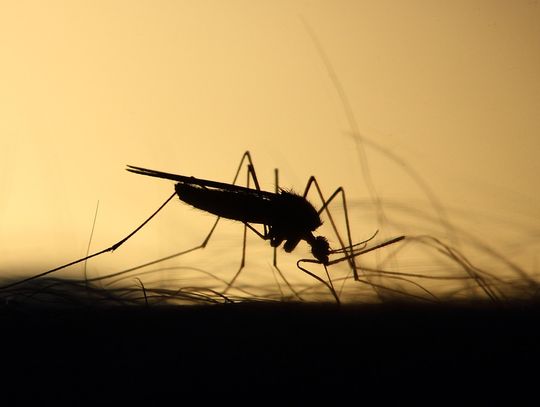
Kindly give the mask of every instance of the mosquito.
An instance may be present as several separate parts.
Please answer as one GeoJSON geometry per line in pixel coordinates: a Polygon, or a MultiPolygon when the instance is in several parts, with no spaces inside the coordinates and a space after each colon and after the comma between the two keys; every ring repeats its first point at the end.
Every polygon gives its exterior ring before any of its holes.
{"type": "MultiPolygon", "coordinates": [[[[275,251],[282,244],[285,252],[291,253],[303,239],[310,247],[314,259],[300,259],[297,264],[298,268],[328,286],[334,296],[339,299],[329,277],[328,283],[299,265],[305,261],[321,264],[325,267],[346,260],[350,263],[355,280],[358,280],[358,270],[355,260],[358,251],[353,251],[360,246],[365,246],[366,241],[353,245],[349,223],[344,189],[340,187],[326,201],[315,177],[310,178],[302,195],[279,187],[276,169],[276,191],[270,192],[261,190],[250,152],[245,151],[232,184],[168,173],[140,167],[128,165],[127,171],[137,174],[176,181],[175,192],[179,199],[196,208],[217,215],[216,223],[201,246],[205,246],[220,218],[225,218],[241,222],[254,233],[264,240],[268,240],[275,251]],[[348,245],[344,245],[328,209],[330,202],[338,195],[342,195],[342,202],[344,209],[348,245]],[[331,249],[327,237],[312,234],[323,224],[320,215],[326,210],[340,244],[340,249],[331,249]],[[306,199],[312,185],[314,185],[323,203],[322,207],[318,210],[306,199]],[[247,187],[235,185],[244,162],[247,161],[247,187]],[[342,258],[330,260],[330,255],[343,254],[342,258]],[[262,233],[255,228],[254,224],[264,225],[262,233]],[[255,188],[249,188],[250,181],[254,182],[255,188]]],[[[226,290],[231,287],[245,265],[246,232],[244,233],[241,266],[227,286],[226,290]]],[[[274,253],[274,265],[278,271],[276,257],[274,253]]],[[[281,277],[289,284],[280,271],[281,277]]]]}
{"type": "Polygon", "coordinates": [[[223,294],[232,286],[245,266],[247,228],[269,243],[274,250],[273,265],[290,289],[295,293],[277,265],[277,256],[276,249],[283,244],[284,252],[291,253],[303,240],[311,247],[312,259],[300,259],[297,263],[298,268],[327,286],[339,304],[339,297],[332,283],[327,267],[344,261],[349,263],[355,280],[359,281],[358,268],[355,260],[357,256],[402,240],[404,235],[366,249],[366,245],[375,235],[360,243],[353,245],[344,188],[340,187],[326,200],[315,177],[310,177],[302,195],[279,187],[278,170],[275,168],[275,192],[261,190],[250,152],[246,151],[242,157],[231,184],[175,174],[129,165],[125,170],[136,174],[176,181],[174,193],[149,217],[139,226],[124,238],[108,248],[51,270],[0,288],[5,288],[49,274],[107,252],[116,250],[141,229],[176,196],[182,201],[196,208],[218,216],[208,234],[201,244],[177,254],[181,255],[206,247],[212,236],[221,218],[242,222],[244,227],[242,255],[239,269],[227,285],[223,294]],[[344,213],[347,241],[343,241],[330,212],[327,206],[340,195],[344,213]],[[339,248],[332,249],[327,238],[323,236],[315,236],[314,232],[322,225],[321,215],[325,211],[339,243],[339,248]],[[305,262],[319,264],[324,267],[328,282],[300,265],[305,262]],[[307,200],[307,196],[313,186],[323,205],[318,210],[307,200]],[[246,186],[236,185],[241,171],[245,165],[247,169],[246,186]],[[263,231],[258,230],[252,225],[262,225],[263,231]],[[249,187],[252,181],[255,188],[249,187]]]}

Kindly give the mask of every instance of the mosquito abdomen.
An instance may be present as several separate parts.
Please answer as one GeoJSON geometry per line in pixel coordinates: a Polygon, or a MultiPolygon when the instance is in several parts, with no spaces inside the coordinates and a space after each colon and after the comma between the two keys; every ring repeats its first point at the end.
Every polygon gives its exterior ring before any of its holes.
{"type": "Polygon", "coordinates": [[[260,224],[269,224],[271,220],[271,204],[268,199],[256,195],[256,190],[252,195],[251,193],[230,191],[218,189],[209,188],[181,183],[177,183],[175,186],[176,193],[180,199],[198,209],[203,210],[221,217],[244,222],[260,224]]]}
{"type": "Polygon", "coordinates": [[[275,194],[262,194],[256,190],[228,190],[216,188],[210,188],[184,183],[177,183],[175,187],[176,192],[181,200],[197,208],[222,217],[247,223],[264,224],[274,229],[274,234],[284,240],[293,237],[303,238],[309,232],[313,231],[321,225],[321,221],[314,207],[303,197],[287,191],[281,191],[275,194]]]}

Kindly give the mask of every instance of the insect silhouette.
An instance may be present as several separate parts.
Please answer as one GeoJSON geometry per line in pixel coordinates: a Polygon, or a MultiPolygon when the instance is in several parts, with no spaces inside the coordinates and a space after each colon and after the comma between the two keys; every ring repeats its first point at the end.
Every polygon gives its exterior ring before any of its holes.
{"type": "MultiPolygon", "coordinates": [[[[281,189],[276,193],[261,191],[251,164],[248,168],[256,183],[257,189],[162,172],[129,165],[127,170],[137,174],[167,179],[176,181],[175,190],[179,199],[197,208],[221,217],[242,222],[248,227],[265,240],[270,240],[271,247],[278,247],[284,242],[283,248],[287,252],[293,251],[301,240],[305,240],[311,247],[313,256],[323,264],[327,264],[330,248],[327,238],[320,236],[315,237],[312,232],[323,224],[316,209],[303,197],[292,192],[281,189]],[[250,226],[250,224],[263,224],[266,230],[262,234],[250,226]]],[[[251,160],[248,152],[245,156],[251,160]]]]}
{"type": "Polygon", "coordinates": [[[250,152],[246,151],[243,155],[231,184],[169,173],[128,165],[127,171],[137,174],[176,181],[174,193],[149,217],[139,226],[123,239],[108,248],[59,267],[0,288],[7,288],[54,272],[107,252],[116,250],[143,227],[176,196],[184,202],[194,207],[216,215],[216,219],[208,234],[201,244],[177,254],[181,255],[206,247],[220,219],[225,218],[244,223],[244,232],[240,267],[223,292],[223,294],[231,287],[245,266],[246,240],[246,230],[250,229],[261,238],[269,241],[274,250],[274,266],[291,291],[295,292],[278,267],[276,249],[282,244],[285,252],[292,252],[303,239],[310,247],[314,259],[301,259],[297,261],[297,267],[328,287],[339,304],[339,299],[326,267],[346,260],[349,264],[355,280],[359,280],[356,257],[367,252],[403,240],[403,236],[398,237],[366,249],[366,244],[370,239],[353,245],[352,241],[344,189],[338,187],[329,198],[325,199],[315,177],[310,177],[302,195],[280,188],[278,182],[278,169],[275,170],[275,192],[261,191],[250,152]],[[337,196],[341,196],[344,212],[347,240],[346,244],[340,235],[330,212],[328,206],[337,196]],[[321,216],[325,211],[339,243],[339,248],[332,250],[327,238],[312,233],[322,225],[321,216]],[[314,263],[323,265],[328,282],[300,265],[304,263],[314,263]],[[321,208],[317,210],[306,198],[313,185],[322,203],[321,208]],[[235,185],[244,165],[247,170],[246,186],[235,185]],[[252,225],[263,225],[263,232],[259,231],[252,225]],[[249,187],[252,181],[255,188],[249,187]]]}

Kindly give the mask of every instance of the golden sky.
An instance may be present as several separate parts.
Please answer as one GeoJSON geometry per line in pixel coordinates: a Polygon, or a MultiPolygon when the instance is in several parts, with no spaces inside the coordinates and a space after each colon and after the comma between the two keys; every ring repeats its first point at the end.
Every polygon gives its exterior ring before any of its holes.
{"type": "MultiPolygon", "coordinates": [[[[540,226],[540,200],[537,189],[540,167],[537,156],[540,146],[540,7],[537,1],[206,1],[2,1],[0,24],[0,273],[40,272],[85,254],[97,200],[100,205],[92,249],[106,248],[129,232],[173,192],[171,182],[144,178],[124,171],[126,163],[229,183],[243,151],[251,150],[263,188],[273,189],[273,167],[280,168],[282,185],[302,191],[310,174],[318,176],[326,193],[344,185],[355,217],[355,240],[363,240],[379,227],[384,236],[433,232],[402,214],[385,230],[376,222],[355,141],[362,139],[372,182],[390,217],[396,208],[417,209],[436,217],[429,200],[407,170],[420,175],[457,225],[534,271],[540,226]],[[333,82],[301,19],[311,25],[349,100],[360,134],[354,134],[333,82]]],[[[175,202],[126,246],[98,263],[109,270],[139,263],[201,242],[211,218],[175,202]]]]}

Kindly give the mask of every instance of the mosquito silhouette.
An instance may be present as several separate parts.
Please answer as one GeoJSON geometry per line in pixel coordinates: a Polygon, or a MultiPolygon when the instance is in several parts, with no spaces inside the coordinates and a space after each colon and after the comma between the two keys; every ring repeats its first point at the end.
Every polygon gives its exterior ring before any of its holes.
{"type": "Polygon", "coordinates": [[[278,267],[276,249],[283,244],[283,249],[290,254],[304,240],[311,248],[313,259],[301,259],[296,262],[298,268],[327,286],[339,304],[339,297],[332,283],[327,266],[345,261],[349,263],[355,280],[359,280],[358,269],[355,259],[360,255],[402,240],[403,235],[366,249],[367,244],[375,235],[364,241],[353,245],[348,215],[345,192],[341,186],[326,200],[315,177],[310,176],[302,196],[279,187],[278,170],[275,170],[275,192],[261,191],[250,152],[246,151],[243,155],[231,184],[169,173],[128,165],[126,170],[136,174],[176,181],[174,193],[149,217],[139,226],[123,239],[108,248],[51,270],[7,285],[0,288],[4,289],[54,272],[107,252],[116,250],[141,229],[176,196],[184,202],[196,208],[218,216],[208,234],[201,244],[176,255],[181,255],[206,247],[221,217],[244,223],[244,232],[240,267],[223,292],[223,294],[231,287],[245,266],[246,234],[248,228],[262,239],[269,241],[274,250],[274,266],[290,289],[295,292],[278,267]],[[337,196],[341,196],[346,228],[347,242],[343,241],[330,212],[328,206],[337,196]],[[327,238],[322,236],[316,236],[312,233],[322,225],[321,216],[325,212],[339,241],[339,248],[332,249],[327,238]],[[323,265],[328,282],[300,265],[304,263],[314,263],[323,265]],[[321,208],[317,210],[307,199],[308,194],[313,185],[322,203],[321,208]],[[246,186],[235,185],[244,165],[247,169],[246,186]],[[252,225],[263,225],[262,233],[252,225]],[[249,187],[252,181],[255,188],[249,187]]]}

